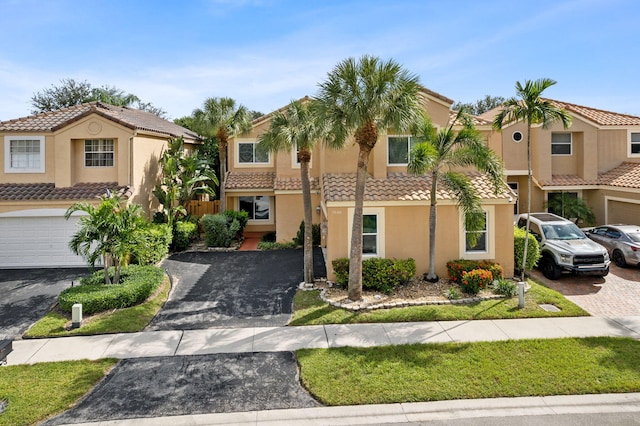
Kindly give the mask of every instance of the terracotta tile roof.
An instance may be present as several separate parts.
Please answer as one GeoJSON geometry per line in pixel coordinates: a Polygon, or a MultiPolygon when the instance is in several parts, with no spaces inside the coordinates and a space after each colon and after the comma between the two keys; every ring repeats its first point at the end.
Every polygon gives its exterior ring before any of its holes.
{"type": "MultiPolygon", "coordinates": [[[[430,176],[415,176],[403,173],[394,173],[385,178],[376,178],[368,177],[365,193],[365,201],[429,201],[430,181],[430,176]]],[[[323,185],[325,202],[348,201],[354,201],[355,182],[356,178],[355,174],[324,174],[323,179],[323,185]]],[[[468,174],[482,199],[505,199],[516,195],[508,188],[495,195],[489,181],[484,175],[477,173],[468,174]]],[[[454,200],[456,195],[439,185],[436,197],[440,200],[454,200]]]]}
{"type": "Polygon", "coordinates": [[[453,100],[442,95],[438,93],[424,87],[422,87],[421,90],[424,93],[437,98],[449,104],[453,104],[454,102],[453,100]]]}
{"type": "Polygon", "coordinates": [[[636,125],[640,125],[640,117],[612,112],[574,104],[550,99],[546,99],[552,102],[570,112],[581,116],[597,124],[604,126],[615,126],[636,125]]]}
{"type": "Polygon", "coordinates": [[[540,180],[539,182],[543,187],[548,186],[574,186],[597,185],[599,180],[586,180],[576,175],[552,175],[552,180],[540,180]]]}
{"type": "MultiPolygon", "coordinates": [[[[294,177],[292,178],[275,178],[274,189],[277,190],[302,190],[302,179],[299,177],[294,177]]],[[[311,190],[320,190],[319,179],[311,177],[310,180],[311,186],[311,190]]]]}
{"type": "Polygon", "coordinates": [[[605,185],[617,187],[630,188],[640,188],[640,163],[624,162],[619,166],[600,175],[598,180],[601,185],[605,185]]]}
{"type": "Polygon", "coordinates": [[[117,190],[120,195],[127,197],[130,195],[130,187],[118,187],[117,183],[113,182],[107,183],[83,183],[77,184],[71,187],[58,187],[57,189],[53,183],[18,184],[14,183],[0,184],[0,201],[22,201],[45,200],[90,200],[106,194],[107,190],[117,190]]]}
{"type": "Polygon", "coordinates": [[[228,172],[224,187],[228,190],[247,189],[274,189],[275,176],[275,172],[228,172]]]}
{"type": "Polygon", "coordinates": [[[98,102],[91,102],[59,110],[11,120],[0,122],[0,131],[25,132],[53,132],[90,114],[95,113],[107,119],[134,130],[150,131],[174,137],[182,136],[188,139],[200,139],[197,134],[183,127],[145,111],[127,107],[120,107],[98,102]]]}

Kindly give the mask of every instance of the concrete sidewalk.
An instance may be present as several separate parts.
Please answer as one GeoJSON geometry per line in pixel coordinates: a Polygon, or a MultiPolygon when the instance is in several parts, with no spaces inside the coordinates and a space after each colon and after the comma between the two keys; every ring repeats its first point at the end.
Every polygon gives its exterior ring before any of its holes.
{"type": "Polygon", "coordinates": [[[268,352],[292,351],[303,348],[364,347],[414,343],[493,341],[519,339],[606,336],[640,338],[640,316],[612,318],[590,317],[569,317],[526,319],[455,321],[337,325],[293,327],[219,328],[199,330],[171,331],[160,331],[94,336],[85,336],[13,341],[13,351],[7,358],[8,365],[27,364],[42,362],[102,358],[109,357],[122,359],[127,358],[225,353],[268,352]]]}

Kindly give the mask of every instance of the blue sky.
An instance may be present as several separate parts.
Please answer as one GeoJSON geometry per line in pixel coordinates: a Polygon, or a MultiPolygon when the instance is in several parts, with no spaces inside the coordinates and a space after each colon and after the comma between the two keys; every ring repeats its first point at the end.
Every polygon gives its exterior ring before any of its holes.
{"type": "Polygon", "coordinates": [[[0,0],[0,121],[30,115],[30,96],[67,78],[116,87],[166,110],[170,119],[188,115],[208,97],[230,96],[249,108],[266,113],[287,104],[290,100],[317,93],[317,86],[340,60],[365,54],[394,59],[419,76],[422,85],[456,101],[472,102],[486,95],[513,97],[515,81],[548,77],[559,82],[544,94],[559,100],[640,116],[640,33],[638,29],[640,2],[633,0],[488,0],[484,1],[386,0],[193,0],[173,1],[153,0],[0,0]]]}

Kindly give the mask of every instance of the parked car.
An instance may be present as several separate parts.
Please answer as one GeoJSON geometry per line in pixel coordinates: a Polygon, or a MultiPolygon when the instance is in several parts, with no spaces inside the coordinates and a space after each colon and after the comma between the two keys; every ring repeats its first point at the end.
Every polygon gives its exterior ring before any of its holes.
{"type": "Polygon", "coordinates": [[[615,225],[609,225],[601,226],[590,229],[587,233],[588,237],[607,248],[610,254],[612,260],[618,267],[626,267],[627,265],[640,266],[640,226],[632,225],[617,224],[615,225]]]}
{"type": "MultiPolygon", "coordinates": [[[[607,249],[601,245],[589,239],[585,233],[576,224],[571,221],[551,213],[530,213],[530,231],[539,242],[541,257],[538,262],[539,268],[546,277],[553,280],[558,279],[564,271],[577,274],[606,276],[609,272],[610,259],[607,249]]],[[[527,214],[520,214],[517,220],[517,226],[523,229],[526,225],[527,214]]]]}

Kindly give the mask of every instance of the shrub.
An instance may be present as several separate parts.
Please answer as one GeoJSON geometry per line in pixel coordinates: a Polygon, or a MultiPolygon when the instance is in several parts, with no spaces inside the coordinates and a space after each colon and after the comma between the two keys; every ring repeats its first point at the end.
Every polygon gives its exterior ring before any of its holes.
{"type": "MultiPolygon", "coordinates": [[[[312,224],[312,245],[316,246],[320,245],[321,241],[321,233],[319,224],[312,224]]],[[[302,221],[294,241],[298,245],[304,245],[304,231],[305,223],[306,222],[302,221]]]]}
{"type": "Polygon", "coordinates": [[[276,232],[274,231],[270,231],[266,233],[261,237],[261,242],[265,242],[272,243],[276,242],[276,232]]]}
{"type": "MultiPolygon", "coordinates": [[[[380,291],[386,294],[390,293],[399,285],[405,283],[415,275],[416,271],[416,267],[414,259],[409,258],[404,260],[379,258],[369,258],[362,261],[362,269],[363,289],[380,291]]],[[[340,258],[332,261],[332,265],[335,273],[338,285],[345,287],[348,285],[349,266],[349,259],[345,258],[340,258]]]]}
{"type": "Polygon", "coordinates": [[[478,260],[458,259],[457,260],[451,261],[446,264],[450,281],[456,283],[460,283],[464,273],[472,271],[476,269],[482,269],[490,271],[492,275],[492,280],[502,279],[504,275],[504,270],[501,265],[488,260],[476,261],[478,260]]]}
{"type": "MultiPolygon", "coordinates": [[[[521,272],[521,268],[524,254],[524,243],[526,236],[526,231],[521,228],[515,227],[514,232],[514,264],[516,273],[521,272]]],[[[528,270],[533,269],[537,264],[540,255],[540,251],[538,242],[533,235],[529,232],[529,239],[525,269],[528,270]]]]}
{"type": "Polygon", "coordinates": [[[233,226],[235,231],[232,235],[232,238],[238,239],[243,236],[243,232],[248,222],[248,212],[242,211],[227,210],[222,213],[226,217],[228,226],[231,228],[233,226]],[[233,225],[234,220],[238,221],[237,225],[233,225]]]}
{"type": "Polygon", "coordinates": [[[454,288],[449,288],[447,291],[447,298],[450,300],[456,300],[460,298],[460,295],[458,291],[454,288]]]}
{"type": "Polygon", "coordinates": [[[296,248],[297,247],[296,243],[292,241],[283,243],[279,242],[270,242],[260,241],[258,244],[258,249],[263,251],[270,250],[276,250],[296,248]]]}
{"type": "MultiPolygon", "coordinates": [[[[117,284],[104,284],[104,271],[97,271],[81,280],[81,285],[63,290],[59,296],[59,307],[66,312],[71,312],[73,304],[79,303],[83,304],[83,314],[91,314],[112,309],[126,308],[143,302],[154,292],[163,280],[163,270],[157,267],[148,265],[146,266],[130,265],[122,268],[121,273],[121,282],[117,284]]],[[[110,268],[110,273],[113,274],[113,268],[110,268]]]]}
{"type": "Polygon", "coordinates": [[[210,215],[212,214],[207,214],[202,217],[202,222],[205,234],[205,241],[207,245],[211,247],[230,247],[233,236],[230,231],[227,221],[227,217],[220,214],[210,215]]]}
{"type": "Polygon", "coordinates": [[[517,293],[517,288],[515,283],[511,281],[503,279],[495,280],[492,285],[494,293],[506,296],[507,297],[514,297],[517,293]]]}
{"type": "Polygon", "coordinates": [[[150,224],[136,231],[137,234],[135,238],[137,242],[131,253],[131,263],[142,265],[149,265],[157,263],[168,254],[169,246],[172,241],[172,236],[170,227],[166,224],[150,224]]]}
{"type": "Polygon", "coordinates": [[[492,280],[501,280],[504,276],[504,268],[500,265],[494,262],[485,260],[479,262],[478,267],[481,269],[489,270],[492,274],[492,280]]]}
{"type": "Polygon", "coordinates": [[[460,285],[463,291],[468,294],[476,294],[482,289],[487,288],[492,281],[492,274],[490,271],[483,269],[475,269],[468,272],[464,272],[461,280],[460,285]]]}
{"type": "Polygon", "coordinates": [[[175,223],[175,228],[173,231],[173,246],[174,250],[179,251],[186,250],[197,235],[198,229],[198,224],[190,221],[179,221],[175,223]]]}

